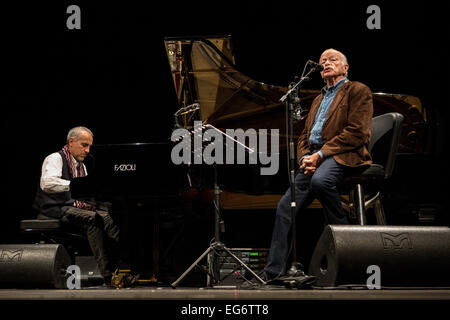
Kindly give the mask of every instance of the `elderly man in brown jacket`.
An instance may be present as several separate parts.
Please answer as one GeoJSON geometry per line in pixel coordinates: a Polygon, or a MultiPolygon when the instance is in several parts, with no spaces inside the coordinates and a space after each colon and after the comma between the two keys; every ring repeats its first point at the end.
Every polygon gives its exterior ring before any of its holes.
{"type": "MultiPolygon", "coordinates": [[[[312,104],[298,143],[297,153],[300,169],[295,178],[295,191],[296,213],[301,213],[316,197],[321,203],[323,208],[325,224],[348,224],[348,219],[342,207],[339,193],[337,187],[347,173],[371,163],[371,157],[367,148],[370,138],[371,120],[373,113],[372,95],[370,89],[362,83],[350,81],[346,77],[349,67],[345,55],[335,49],[327,49],[322,53],[319,62],[324,68],[321,75],[326,83],[320,95],[316,97],[312,104]]],[[[285,274],[288,255],[288,236],[291,226],[291,199],[289,189],[278,204],[268,261],[261,277],[267,281],[285,274]]]]}

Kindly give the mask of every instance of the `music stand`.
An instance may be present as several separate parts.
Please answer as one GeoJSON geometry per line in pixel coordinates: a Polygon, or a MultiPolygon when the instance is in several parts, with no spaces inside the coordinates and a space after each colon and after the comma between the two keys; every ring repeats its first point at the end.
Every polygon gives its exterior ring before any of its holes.
{"type": "MultiPolygon", "coordinates": [[[[212,261],[213,265],[212,271],[213,269],[213,283],[220,284],[220,273],[218,261],[219,257],[225,257],[220,253],[224,253],[233,259],[237,263],[247,271],[264,286],[267,283],[262,279],[250,268],[246,264],[230,251],[220,239],[220,228],[223,222],[221,221],[220,202],[220,192],[218,180],[217,166],[215,162],[213,165],[214,171],[214,194],[215,228],[214,241],[209,246],[178,279],[171,283],[171,288],[176,288],[181,281],[206,257],[211,254],[214,256],[212,261]]],[[[254,151],[220,130],[209,124],[204,126],[213,129],[235,142],[241,145],[252,152],[254,151]]],[[[210,263],[209,258],[207,263],[210,263]]]]}

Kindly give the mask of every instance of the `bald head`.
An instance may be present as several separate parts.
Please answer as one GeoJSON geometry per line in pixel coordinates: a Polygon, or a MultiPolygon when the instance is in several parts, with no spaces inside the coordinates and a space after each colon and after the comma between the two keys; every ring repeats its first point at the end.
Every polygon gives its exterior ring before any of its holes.
{"type": "Polygon", "coordinates": [[[341,52],[335,49],[331,48],[324,51],[320,56],[319,63],[323,65],[324,69],[321,73],[322,78],[324,79],[328,86],[330,86],[348,75],[348,71],[349,67],[347,59],[345,55],[341,52]]]}
{"type": "MultiPolygon", "coordinates": [[[[328,48],[330,49],[326,49],[322,54],[321,57],[326,53],[330,54],[334,54],[339,55],[342,60],[345,63],[343,64],[348,64],[347,58],[342,52],[332,48],[328,48]]],[[[319,60],[320,62],[320,59],[319,60]]]]}

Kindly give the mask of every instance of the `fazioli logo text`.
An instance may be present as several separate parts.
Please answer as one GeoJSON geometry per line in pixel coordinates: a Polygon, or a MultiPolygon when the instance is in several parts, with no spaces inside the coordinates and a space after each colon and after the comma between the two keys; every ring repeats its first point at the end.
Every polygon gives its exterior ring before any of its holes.
{"type": "Polygon", "coordinates": [[[136,171],[136,164],[115,164],[114,167],[114,171],[136,171]]]}

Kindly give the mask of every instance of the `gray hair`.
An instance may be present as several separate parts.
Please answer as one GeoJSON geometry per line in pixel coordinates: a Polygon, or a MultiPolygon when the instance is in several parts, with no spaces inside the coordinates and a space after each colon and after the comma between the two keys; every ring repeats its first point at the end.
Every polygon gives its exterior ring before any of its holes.
{"type": "MultiPolygon", "coordinates": [[[[340,51],[341,56],[342,54],[343,66],[348,65],[348,61],[346,56],[341,52],[340,51]]],[[[345,77],[349,78],[348,77],[348,70],[345,74],[345,77]]]]}
{"type": "Polygon", "coordinates": [[[94,136],[91,130],[83,126],[78,126],[69,130],[67,137],[67,141],[68,143],[70,138],[74,138],[76,140],[78,139],[82,132],[86,132],[90,134],[92,137],[94,136]]]}

